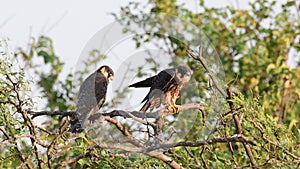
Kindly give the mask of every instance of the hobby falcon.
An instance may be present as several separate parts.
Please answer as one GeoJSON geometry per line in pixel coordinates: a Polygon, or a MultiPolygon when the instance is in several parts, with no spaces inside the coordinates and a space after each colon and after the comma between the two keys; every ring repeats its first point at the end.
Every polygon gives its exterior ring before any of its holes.
{"type": "Polygon", "coordinates": [[[169,109],[176,113],[180,111],[180,106],[176,105],[176,101],[182,88],[188,83],[191,77],[192,73],[191,69],[187,66],[183,65],[179,65],[174,68],[166,69],[160,72],[156,75],[148,78],[144,80],[133,84],[128,87],[133,87],[137,88],[142,87],[150,87],[150,90],[146,96],[141,103],[146,102],[140,110],[141,111],[146,112],[149,108],[151,112],[154,108],[158,108],[161,104],[165,104],[169,105],[169,109]]]}
{"type": "Polygon", "coordinates": [[[106,66],[102,66],[88,77],[89,78],[85,79],[81,86],[79,91],[78,98],[77,108],[76,112],[72,115],[71,120],[71,126],[69,130],[71,132],[75,133],[82,132],[83,130],[82,126],[88,117],[97,112],[102,106],[105,101],[106,97],[107,88],[109,83],[112,79],[114,77],[114,73],[112,69],[108,66],[104,65],[106,66]]]}

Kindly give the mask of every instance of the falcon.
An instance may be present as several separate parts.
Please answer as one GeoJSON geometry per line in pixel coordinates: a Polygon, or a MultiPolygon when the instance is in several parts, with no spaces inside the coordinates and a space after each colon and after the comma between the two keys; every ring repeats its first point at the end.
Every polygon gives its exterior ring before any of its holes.
{"type": "Polygon", "coordinates": [[[178,67],[166,69],[160,72],[156,75],[148,78],[144,80],[133,84],[128,87],[132,87],[138,88],[145,87],[150,87],[150,90],[146,96],[141,103],[145,102],[140,111],[145,112],[146,112],[149,108],[151,112],[154,108],[158,108],[161,104],[165,104],[169,105],[168,109],[174,111],[172,112],[178,113],[180,110],[180,106],[175,103],[177,99],[179,96],[181,90],[189,81],[191,77],[192,73],[191,69],[187,66],[183,65],[179,65],[178,67]]]}
{"type": "Polygon", "coordinates": [[[71,126],[69,130],[69,132],[76,133],[82,132],[83,130],[82,126],[87,118],[91,115],[97,112],[102,106],[105,101],[106,97],[107,88],[109,83],[113,78],[114,77],[114,73],[112,69],[108,66],[104,65],[105,66],[102,66],[93,73],[86,79],[84,81],[81,86],[79,90],[77,108],[76,112],[71,116],[71,126]]]}

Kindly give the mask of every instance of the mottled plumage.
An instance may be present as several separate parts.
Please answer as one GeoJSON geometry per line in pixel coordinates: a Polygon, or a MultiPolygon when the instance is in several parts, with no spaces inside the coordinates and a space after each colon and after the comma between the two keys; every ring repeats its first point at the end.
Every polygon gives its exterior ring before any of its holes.
{"type": "Polygon", "coordinates": [[[141,111],[146,112],[149,108],[151,112],[154,108],[158,108],[161,104],[167,104],[175,111],[173,112],[178,112],[179,107],[175,104],[176,101],[182,88],[187,84],[191,77],[192,72],[189,67],[183,65],[176,66],[178,67],[163,70],[158,74],[154,76],[148,78],[142,81],[133,84],[128,87],[133,87],[137,88],[142,87],[150,87],[150,90],[142,102],[146,102],[140,110],[141,111]]]}
{"type": "Polygon", "coordinates": [[[93,73],[86,79],[85,79],[80,88],[78,95],[78,100],[76,113],[73,114],[71,118],[71,126],[69,130],[69,131],[75,133],[84,131],[83,130],[82,125],[86,120],[89,116],[97,112],[102,106],[105,101],[106,97],[107,87],[109,83],[112,79],[114,75],[113,71],[110,67],[106,66],[101,66],[98,70],[93,73]]]}

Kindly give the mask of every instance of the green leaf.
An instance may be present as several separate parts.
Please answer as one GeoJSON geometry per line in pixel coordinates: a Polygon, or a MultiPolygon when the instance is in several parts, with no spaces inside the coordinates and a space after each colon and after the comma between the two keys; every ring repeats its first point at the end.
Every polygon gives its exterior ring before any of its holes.
{"type": "Polygon", "coordinates": [[[42,56],[44,59],[44,63],[46,64],[53,61],[52,56],[50,56],[47,52],[42,50],[43,51],[39,51],[38,54],[38,56],[42,56]]]}
{"type": "Polygon", "coordinates": [[[81,165],[85,164],[85,160],[81,159],[80,160],[79,158],[78,163],[81,165]]]}
{"type": "Polygon", "coordinates": [[[294,1],[290,1],[285,4],[286,7],[290,7],[295,5],[295,2],[294,1]]]}

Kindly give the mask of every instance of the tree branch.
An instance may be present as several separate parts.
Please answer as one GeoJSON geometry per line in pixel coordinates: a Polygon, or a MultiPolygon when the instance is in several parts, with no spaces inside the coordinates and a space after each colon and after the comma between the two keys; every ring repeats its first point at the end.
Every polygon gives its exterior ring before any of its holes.
{"type": "Polygon", "coordinates": [[[199,48],[199,54],[197,55],[194,54],[192,50],[187,50],[187,53],[196,60],[198,60],[200,62],[207,72],[209,76],[214,84],[214,85],[221,95],[225,98],[226,98],[226,94],[219,86],[217,82],[217,81],[208,67],[206,63],[204,58],[203,57],[203,49],[201,45],[199,48]]]}
{"type": "MultiPolygon", "coordinates": [[[[242,128],[241,123],[238,116],[235,112],[235,108],[232,100],[233,99],[232,95],[232,91],[230,87],[227,90],[228,96],[227,101],[230,107],[231,112],[233,115],[234,123],[235,121],[236,131],[237,135],[242,135],[242,128]]],[[[242,142],[247,154],[250,159],[251,164],[254,166],[255,164],[256,163],[250,147],[247,142],[242,142]]]]}
{"type": "Polygon", "coordinates": [[[256,146],[257,144],[256,142],[251,140],[247,140],[245,137],[241,136],[234,136],[230,137],[226,137],[214,138],[209,140],[205,140],[197,142],[187,142],[187,141],[172,143],[168,144],[164,144],[156,145],[152,147],[147,148],[146,151],[151,151],[159,149],[169,149],[175,147],[183,146],[192,147],[196,147],[213,144],[220,143],[236,142],[240,142],[250,144],[256,146]]]}
{"type": "Polygon", "coordinates": [[[109,122],[113,124],[121,131],[124,136],[126,136],[129,141],[129,142],[138,147],[143,147],[143,144],[134,138],[124,125],[122,125],[119,121],[108,116],[105,116],[104,119],[109,122]]]}
{"type": "MultiPolygon", "coordinates": [[[[121,116],[125,118],[132,118],[132,116],[134,116],[138,118],[156,118],[159,116],[159,112],[161,111],[165,111],[164,112],[163,116],[166,116],[175,112],[172,110],[163,109],[158,111],[153,112],[149,112],[145,113],[146,112],[133,111],[115,110],[112,111],[107,113],[97,113],[93,115],[88,119],[93,120],[100,118],[102,116],[107,116],[112,117],[121,116]]],[[[197,103],[188,103],[180,106],[182,111],[192,109],[197,109],[203,112],[205,111],[204,107],[201,105],[197,103]]]]}
{"type": "Polygon", "coordinates": [[[37,111],[29,111],[28,114],[32,115],[32,119],[33,118],[40,116],[46,115],[47,116],[60,116],[64,117],[66,116],[70,116],[74,113],[76,112],[74,111],[64,111],[59,110],[55,111],[41,111],[35,112],[37,111]]]}

